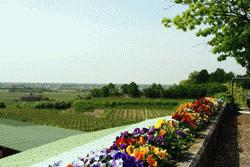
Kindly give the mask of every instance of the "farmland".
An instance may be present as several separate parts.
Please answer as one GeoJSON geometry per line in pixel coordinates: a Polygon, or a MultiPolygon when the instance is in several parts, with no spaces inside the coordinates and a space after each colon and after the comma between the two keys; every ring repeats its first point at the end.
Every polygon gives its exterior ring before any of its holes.
{"type": "MultiPolygon", "coordinates": [[[[84,106],[90,106],[83,111],[75,111],[75,107],[71,107],[63,109],[57,109],[51,108],[41,109],[35,108],[36,105],[42,103],[49,103],[45,101],[24,101],[20,100],[22,96],[28,95],[30,93],[20,92],[4,92],[0,92],[0,102],[5,102],[6,108],[0,109],[0,118],[5,118],[30,122],[41,125],[47,125],[66,128],[69,129],[74,129],[84,131],[92,131],[125,125],[142,121],[148,119],[170,115],[180,103],[183,103],[190,100],[184,99],[162,99],[134,98],[102,98],[80,99],[84,106]]],[[[45,97],[52,101],[70,103],[74,103],[79,96],[80,95],[84,95],[85,92],[41,92],[34,95],[45,97]]]]}

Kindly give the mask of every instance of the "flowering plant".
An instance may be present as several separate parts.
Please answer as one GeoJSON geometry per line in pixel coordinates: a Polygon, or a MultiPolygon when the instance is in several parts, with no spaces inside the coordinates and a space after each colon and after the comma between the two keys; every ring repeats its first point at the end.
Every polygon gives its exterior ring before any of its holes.
{"type": "Polygon", "coordinates": [[[205,126],[208,122],[209,121],[209,117],[213,115],[220,107],[220,105],[215,98],[209,97],[204,97],[206,98],[201,98],[191,103],[190,102],[188,103],[182,104],[177,110],[177,111],[172,114],[172,118],[179,121],[181,125],[182,126],[191,130],[200,129],[205,126]]]}
{"type": "Polygon", "coordinates": [[[127,151],[128,155],[134,156],[137,160],[141,161],[141,160],[147,165],[145,166],[156,167],[160,164],[167,160],[168,156],[168,155],[167,151],[161,148],[150,145],[146,144],[148,145],[143,145],[138,147],[131,145],[126,148],[126,153],[127,151]]]}
{"type": "Polygon", "coordinates": [[[159,120],[154,127],[158,127],[155,129],[153,133],[149,133],[149,135],[148,139],[150,144],[163,148],[167,150],[171,159],[176,159],[180,157],[183,150],[185,150],[189,148],[189,144],[192,140],[193,142],[193,137],[188,128],[184,129],[180,127],[179,122],[174,120],[170,121],[164,120],[159,120]]]}
{"type": "MultiPolygon", "coordinates": [[[[66,166],[69,167],[121,167],[125,166],[132,167],[144,167],[144,163],[136,158],[136,157],[128,155],[127,153],[122,152],[113,150],[112,152],[107,152],[106,150],[102,150],[100,151],[93,151],[85,157],[79,157],[78,160],[74,161],[66,166]]],[[[56,167],[55,165],[51,167],[56,167]]]]}

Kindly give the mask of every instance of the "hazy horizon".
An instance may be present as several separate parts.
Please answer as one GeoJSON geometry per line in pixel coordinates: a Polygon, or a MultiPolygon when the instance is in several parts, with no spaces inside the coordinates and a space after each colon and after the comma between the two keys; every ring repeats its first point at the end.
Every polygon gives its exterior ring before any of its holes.
{"type": "Polygon", "coordinates": [[[28,83],[32,82],[45,83],[92,83],[96,84],[107,83],[128,83],[133,81],[139,84],[149,84],[154,83],[169,84],[178,83],[179,81],[187,78],[190,72],[197,70],[206,69],[210,72],[215,71],[216,68],[223,68],[226,72],[231,71],[237,74],[244,74],[245,70],[232,59],[229,59],[223,62],[217,62],[217,56],[212,54],[209,46],[205,43],[207,39],[195,37],[194,32],[183,32],[174,28],[166,29],[161,23],[161,19],[167,16],[171,17],[183,11],[184,7],[180,6],[169,7],[168,1],[162,0],[128,1],[114,0],[107,1],[103,0],[98,1],[88,0],[83,1],[77,0],[15,0],[11,1],[5,0],[0,1],[0,18],[2,22],[0,30],[0,82],[24,82],[28,83]]]}

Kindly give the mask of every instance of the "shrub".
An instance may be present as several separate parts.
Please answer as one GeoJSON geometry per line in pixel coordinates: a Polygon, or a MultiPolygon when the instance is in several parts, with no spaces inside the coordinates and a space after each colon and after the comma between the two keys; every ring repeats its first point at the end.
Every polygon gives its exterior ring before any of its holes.
{"type": "Polygon", "coordinates": [[[207,95],[214,95],[221,92],[226,92],[227,90],[227,89],[226,85],[215,83],[211,84],[208,84],[207,87],[207,95]]]}
{"type": "Polygon", "coordinates": [[[165,90],[164,89],[163,97],[168,98],[201,98],[201,97],[214,95],[221,92],[225,92],[227,91],[227,87],[225,85],[218,83],[213,83],[209,84],[198,84],[180,85],[176,85],[172,86],[165,90]]]}
{"type": "Polygon", "coordinates": [[[21,97],[21,101],[41,101],[42,99],[42,97],[40,96],[33,95],[29,95],[27,96],[23,96],[21,97]]]}
{"type": "Polygon", "coordinates": [[[6,106],[4,102],[0,102],[0,108],[6,108],[6,106]]]}
{"type": "Polygon", "coordinates": [[[44,102],[38,103],[34,106],[34,108],[39,109],[67,109],[71,107],[71,102],[67,102],[61,101],[63,102],[53,101],[48,101],[44,102]]]}
{"type": "Polygon", "coordinates": [[[89,103],[82,100],[77,100],[73,103],[73,107],[74,111],[78,112],[82,112],[91,111],[94,107],[89,103]]]}

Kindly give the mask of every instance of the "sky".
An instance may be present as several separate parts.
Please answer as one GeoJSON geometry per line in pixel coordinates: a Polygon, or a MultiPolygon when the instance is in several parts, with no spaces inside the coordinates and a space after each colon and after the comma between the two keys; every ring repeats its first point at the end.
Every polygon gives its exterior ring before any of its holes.
{"type": "Polygon", "coordinates": [[[186,7],[176,5],[170,8],[171,4],[168,0],[57,0],[0,0],[0,82],[53,82],[88,83],[128,83],[134,81],[140,84],[149,84],[154,83],[169,84],[178,83],[179,81],[187,78],[190,72],[197,70],[206,69],[211,72],[218,68],[222,68],[226,71],[232,71],[238,74],[244,74],[246,70],[236,63],[234,59],[229,59],[224,62],[217,62],[217,56],[211,53],[211,48],[206,43],[207,39],[194,36],[196,32],[185,32],[171,28],[165,28],[161,23],[162,17],[172,17],[182,12],[186,7]]]}

